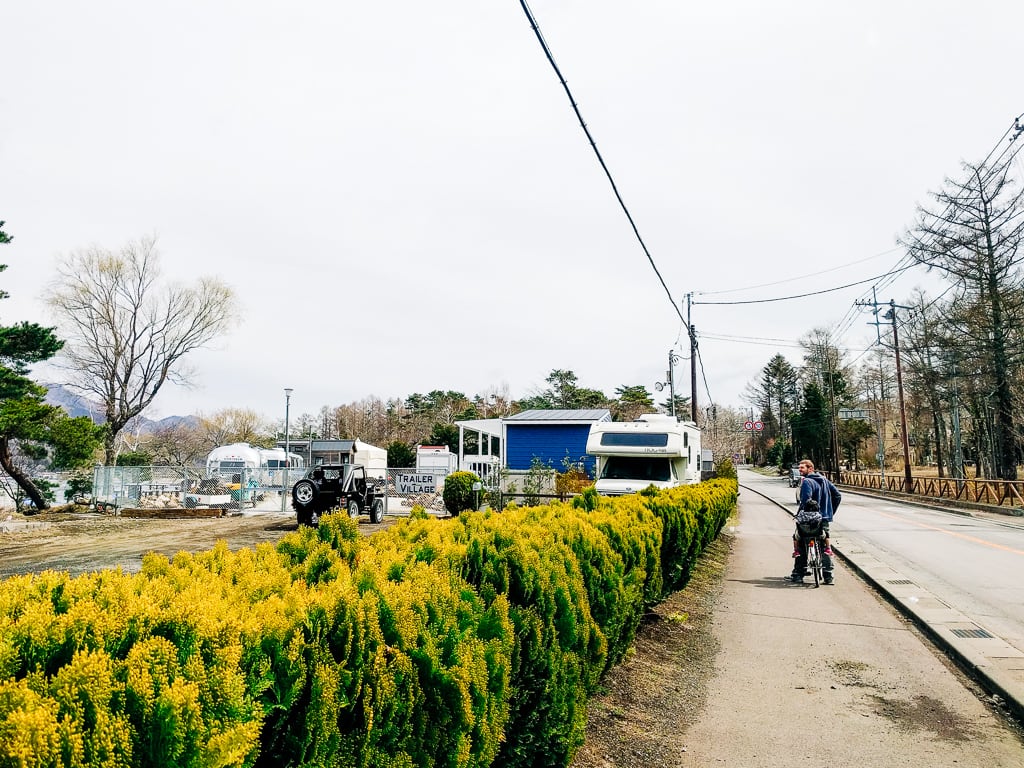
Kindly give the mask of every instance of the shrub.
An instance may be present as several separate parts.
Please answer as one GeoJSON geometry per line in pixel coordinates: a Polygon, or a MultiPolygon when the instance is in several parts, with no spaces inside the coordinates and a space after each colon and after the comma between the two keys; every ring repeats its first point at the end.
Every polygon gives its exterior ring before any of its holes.
{"type": "Polygon", "coordinates": [[[716,467],[716,477],[737,480],[738,478],[737,472],[731,458],[726,457],[719,462],[716,467]]]}
{"type": "Polygon", "coordinates": [[[480,478],[474,473],[465,471],[459,471],[448,475],[445,480],[442,497],[446,510],[452,515],[457,515],[462,511],[475,509],[477,492],[473,490],[474,483],[480,482],[480,478]]]}

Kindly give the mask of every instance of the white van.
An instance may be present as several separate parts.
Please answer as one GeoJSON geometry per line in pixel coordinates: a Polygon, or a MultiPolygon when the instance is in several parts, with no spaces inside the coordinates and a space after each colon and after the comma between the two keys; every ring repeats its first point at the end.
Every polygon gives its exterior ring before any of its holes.
{"type": "Polygon", "coordinates": [[[701,479],[701,460],[700,431],[694,422],[679,422],[675,417],[662,414],[646,414],[631,422],[599,422],[591,425],[586,452],[596,458],[596,489],[599,494],[608,496],[636,493],[651,485],[660,488],[669,488],[684,484],[698,483],[701,479]]]}

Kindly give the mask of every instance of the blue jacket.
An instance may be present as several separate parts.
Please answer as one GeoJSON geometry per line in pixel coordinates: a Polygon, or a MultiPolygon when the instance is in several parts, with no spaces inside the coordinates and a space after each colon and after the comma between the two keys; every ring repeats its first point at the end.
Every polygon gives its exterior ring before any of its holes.
{"type": "Polygon", "coordinates": [[[835,513],[834,498],[837,506],[841,496],[839,490],[825,477],[816,471],[804,477],[800,487],[800,508],[802,509],[806,501],[812,497],[818,502],[820,513],[823,521],[832,522],[835,513]]]}

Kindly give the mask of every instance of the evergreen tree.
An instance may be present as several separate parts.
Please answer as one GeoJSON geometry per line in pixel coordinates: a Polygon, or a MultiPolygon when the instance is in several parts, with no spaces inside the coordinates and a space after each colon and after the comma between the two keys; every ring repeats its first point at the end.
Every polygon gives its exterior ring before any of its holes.
{"type": "MultiPolygon", "coordinates": [[[[31,465],[45,464],[54,469],[73,468],[88,463],[100,441],[102,430],[86,417],[70,418],[61,408],[44,403],[46,389],[27,378],[30,365],[52,358],[63,347],[51,328],[45,328],[35,324],[22,322],[11,326],[0,326],[0,466],[38,510],[47,509],[48,503],[44,494],[32,479],[31,465]]],[[[0,244],[10,243],[11,239],[3,230],[4,222],[0,221],[0,244]]],[[[0,298],[6,298],[8,294],[0,290],[0,298]]],[[[6,265],[0,265],[0,272],[6,269],[6,265]]]]}
{"type": "Polygon", "coordinates": [[[791,422],[795,455],[801,458],[809,457],[818,466],[823,466],[829,453],[830,435],[830,426],[829,407],[825,397],[817,383],[811,382],[804,387],[803,405],[793,416],[791,422]]]}

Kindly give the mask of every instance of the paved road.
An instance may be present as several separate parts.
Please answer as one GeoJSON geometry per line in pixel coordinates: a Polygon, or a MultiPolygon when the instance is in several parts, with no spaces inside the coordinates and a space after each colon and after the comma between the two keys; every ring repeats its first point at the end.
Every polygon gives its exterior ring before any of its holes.
{"type": "MultiPolygon", "coordinates": [[[[976,673],[989,690],[1003,697],[1021,718],[1024,713],[1024,520],[996,514],[964,514],[845,491],[839,514],[831,527],[833,546],[848,563],[868,579],[906,613],[916,619],[935,642],[976,673]]],[[[739,480],[745,487],[779,503],[789,511],[795,511],[794,493],[783,478],[770,478],[742,469],[739,480]]]]}
{"type": "Polygon", "coordinates": [[[679,765],[690,768],[721,765],[742,768],[892,768],[896,766],[955,766],[959,768],[1021,768],[1024,764],[1024,745],[1017,734],[913,628],[841,562],[835,587],[793,586],[783,578],[789,567],[791,522],[775,504],[747,490],[742,490],[733,550],[714,610],[714,632],[719,648],[705,706],[696,723],[682,734],[679,765]]]}

